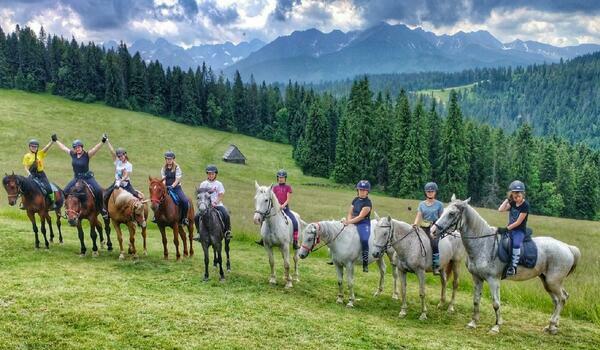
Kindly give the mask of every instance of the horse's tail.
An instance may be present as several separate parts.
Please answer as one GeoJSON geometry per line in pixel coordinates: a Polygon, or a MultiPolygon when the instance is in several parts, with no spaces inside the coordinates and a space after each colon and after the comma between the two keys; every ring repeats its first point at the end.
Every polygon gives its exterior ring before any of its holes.
{"type": "Polygon", "coordinates": [[[579,248],[575,246],[571,245],[568,246],[574,257],[574,262],[567,276],[574,272],[574,271],[581,256],[581,254],[579,248]]]}

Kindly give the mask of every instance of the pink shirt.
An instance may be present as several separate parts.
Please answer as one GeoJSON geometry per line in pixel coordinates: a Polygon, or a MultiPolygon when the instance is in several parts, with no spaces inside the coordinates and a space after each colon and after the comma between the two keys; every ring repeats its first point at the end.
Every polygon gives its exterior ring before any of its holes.
{"type": "Polygon", "coordinates": [[[292,193],[292,189],[291,186],[287,185],[288,184],[282,185],[279,184],[273,187],[273,191],[278,200],[279,204],[281,204],[285,203],[287,199],[288,193],[292,193]]]}

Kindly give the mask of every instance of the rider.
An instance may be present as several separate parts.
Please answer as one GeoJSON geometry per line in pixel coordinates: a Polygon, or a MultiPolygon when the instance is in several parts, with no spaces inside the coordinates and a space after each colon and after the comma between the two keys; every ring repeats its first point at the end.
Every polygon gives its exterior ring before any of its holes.
{"type": "Polygon", "coordinates": [[[72,150],[67,147],[63,144],[53,134],[53,139],[59,147],[68,154],[69,154],[72,160],[72,166],[74,177],[66,186],[63,193],[68,194],[79,179],[84,180],[92,189],[93,194],[95,198],[95,203],[97,208],[101,208],[102,215],[104,218],[108,218],[108,214],[103,206],[103,198],[102,189],[95,179],[93,173],[89,169],[89,164],[90,160],[98,151],[107,140],[108,138],[106,134],[103,134],[101,141],[88,151],[84,151],[84,145],[82,141],[78,139],[74,140],[72,144],[72,150]]]}
{"type": "Polygon", "coordinates": [[[350,207],[349,208],[346,218],[342,219],[344,226],[351,224],[355,224],[359,235],[362,249],[362,256],[363,272],[368,272],[368,261],[369,257],[368,242],[370,234],[370,214],[372,210],[372,203],[368,196],[371,186],[368,180],[362,180],[357,183],[356,187],[358,196],[354,198],[350,207]]]}
{"type": "Polygon", "coordinates": [[[108,139],[106,143],[109,148],[115,165],[115,182],[105,191],[104,198],[104,203],[106,208],[108,208],[108,201],[114,189],[119,187],[124,189],[136,197],[141,199],[138,192],[133,187],[131,183],[130,176],[133,170],[133,166],[129,160],[126,150],[122,148],[118,148],[115,150],[108,139]]]}
{"type": "MultiPolygon", "coordinates": [[[[292,223],[293,229],[293,249],[299,249],[298,242],[298,223],[295,216],[291,211],[289,207],[289,203],[291,199],[292,195],[292,187],[286,184],[287,178],[287,173],[285,169],[280,169],[277,173],[278,186],[274,186],[272,190],[277,198],[278,201],[281,206],[281,210],[289,217],[292,223]]],[[[256,243],[262,246],[263,242],[262,238],[258,241],[256,243]]]]}
{"type": "Polygon", "coordinates": [[[431,232],[432,225],[438,220],[444,210],[442,202],[436,199],[438,188],[437,184],[434,182],[429,182],[424,187],[426,198],[425,200],[420,202],[418,208],[416,216],[413,225],[414,228],[421,227],[429,237],[432,250],[432,267],[434,275],[440,275],[440,262],[439,249],[438,247],[439,239],[436,234],[431,232]]]}
{"type": "Polygon", "coordinates": [[[506,276],[514,276],[517,272],[517,266],[521,253],[521,246],[525,237],[529,208],[529,202],[525,198],[525,184],[517,179],[510,184],[509,189],[508,198],[504,200],[498,209],[500,212],[509,211],[509,223],[506,228],[509,230],[512,240],[512,262],[506,271],[506,276]]]}
{"type": "MultiPolygon", "coordinates": [[[[161,176],[163,182],[169,191],[173,191],[178,198],[182,225],[188,225],[189,221],[187,216],[189,208],[189,202],[181,187],[182,172],[180,166],[175,161],[175,153],[171,151],[167,151],[164,155],[165,160],[165,164],[161,169],[161,176]]],[[[156,222],[156,217],[151,221],[156,222]]]]}
{"type": "Polygon", "coordinates": [[[44,171],[44,167],[43,160],[46,156],[47,152],[53,144],[56,135],[52,135],[52,139],[45,147],[38,151],[39,145],[39,141],[35,139],[31,139],[28,144],[29,150],[23,157],[22,163],[25,168],[25,170],[29,177],[37,179],[43,186],[50,204],[49,210],[54,209],[54,202],[55,200],[53,191],[49,181],[44,171]]]}
{"type": "MultiPolygon", "coordinates": [[[[198,188],[206,190],[211,194],[211,200],[213,208],[217,209],[219,212],[223,221],[225,232],[225,239],[232,239],[230,217],[227,209],[222,202],[224,196],[225,190],[223,185],[220,181],[216,180],[218,173],[218,168],[214,165],[211,164],[206,167],[207,180],[203,181],[198,188]]],[[[193,239],[200,242],[200,235],[199,234],[193,239]]]]}

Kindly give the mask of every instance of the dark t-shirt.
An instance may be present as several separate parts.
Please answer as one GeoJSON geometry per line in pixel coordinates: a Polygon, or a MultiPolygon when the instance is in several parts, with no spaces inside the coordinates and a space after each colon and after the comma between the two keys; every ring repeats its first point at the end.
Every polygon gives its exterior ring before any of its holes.
{"type": "Polygon", "coordinates": [[[84,151],[80,157],[77,157],[77,155],[74,151],[70,151],[70,155],[72,159],[72,165],[73,171],[76,176],[80,174],[84,174],[88,172],[89,172],[89,157],[88,153],[84,151]]]}
{"type": "Polygon", "coordinates": [[[371,209],[365,218],[356,224],[358,224],[368,222],[370,222],[370,215],[372,210],[372,203],[370,199],[368,197],[366,198],[355,197],[353,201],[352,202],[352,216],[353,218],[358,216],[363,208],[367,207],[371,208],[371,209]]]}
{"type": "MultiPolygon", "coordinates": [[[[517,221],[518,218],[521,213],[529,214],[529,204],[527,200],[526,200],[518,207],[514,201],[510,201],[509,225],[517,221]]],[[[521,224],[512,230],[520,230],[525,231],[528,218],[528,214],[521,224]]]]}

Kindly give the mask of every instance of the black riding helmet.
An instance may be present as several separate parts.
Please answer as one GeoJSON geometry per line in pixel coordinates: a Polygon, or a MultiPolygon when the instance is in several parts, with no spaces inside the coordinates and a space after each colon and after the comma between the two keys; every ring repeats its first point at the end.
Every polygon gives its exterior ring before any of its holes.
{"type": "Polygon", "coordinates": [[[433,191],[437,192],[438,191],[438,187],[436,183],[434,182],[429,182],[424,186],[424,190],[425,192],[429,191],[433,191]]]}
{"type": "Polygon", "coordinates": [[[174,152],[169,150],[164,153],[164,158],[168,158],[175,159],[175,154],[174,152]]]}
{"type": "Polygon", "coordinates": [[[30,139],[28,143],[28,146],[34,145],[39,147],[39,141],[36,139],[30,139]]]}
{"type": "Polygon", "coordinates": [[[207,166],[205,170],[207,174],[211,172],[216,173],[214,174],[218,174],[218,169],[216,165],[213,165],[211,164],[207,166]]]}
{"type": "Polygon", "coordinates": [[[525,191],[525,187],[524,183],[518,180],[514,180],[509,186],[509,190],[513,192],[523,192],[525,191]]]}
{"type": "Polygon", "coordinates": [[[84,145],[82,141],[78,139],[74,140],[72,144],[72,148],[74,148],[78,146],[84,147],[84,145]]]}
{"type": "Polygon", "coordinates": [[[283,177],[287,178],[287,171],[283,169],[280,169],[277,173],[277,177],[283,177]]]}

